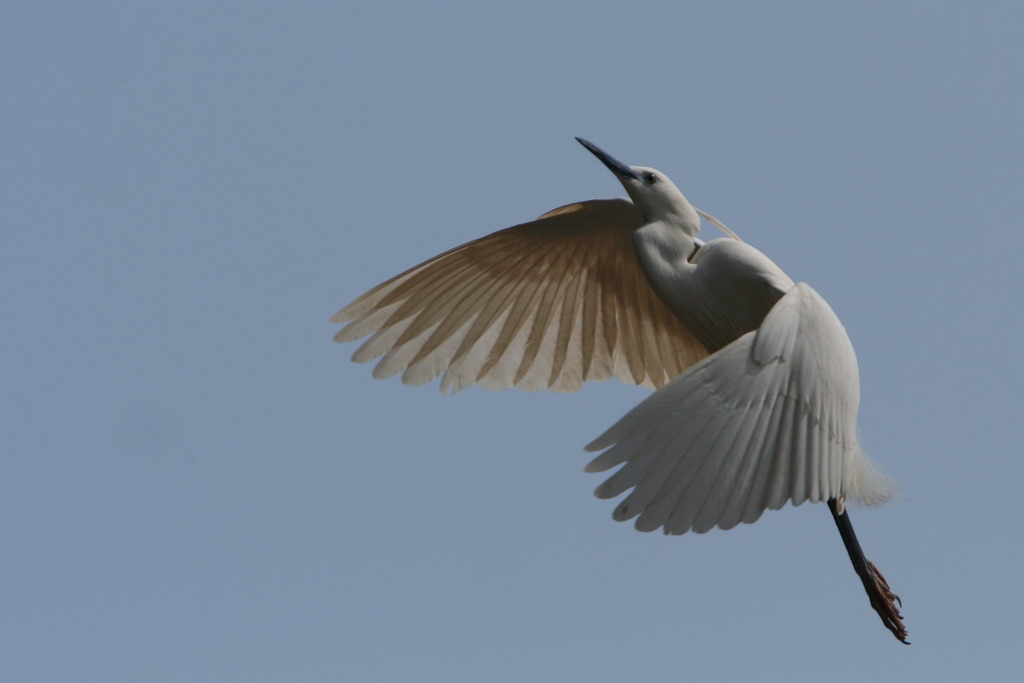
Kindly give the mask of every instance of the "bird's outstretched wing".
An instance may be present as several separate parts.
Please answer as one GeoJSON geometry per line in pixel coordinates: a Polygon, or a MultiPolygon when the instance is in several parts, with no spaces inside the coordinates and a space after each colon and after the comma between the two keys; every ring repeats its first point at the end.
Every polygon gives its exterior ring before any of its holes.
{"type": "Polygon", "coordinates": [[[705,532],[716,526],[725,529],[756,521],[766,509],[779,509],[789,500],[795,505],[849,497],[874,506],[894,495],[894,482],[877,470],[860,448],[856,431],[859,384],[855,355],[843,327],[825,301],[808,284],[796,284],[771,310],[759,329],[746,334],[694,366],[640,404],[586,448],[605,451],[588,465],[588,471],[601,471],[626,463],[595,491],[599,497],[610,498],[634,488],[615,510],[613,517],[621,522],[639,515],[635,527],[646,532],[663,526],[665,533],[705,532]]]}
{"type": "Polygon", "coordinates": [[[453,392],[474,383],[493,390],[515,387],[532,390],[576,391],[584,381],[613,378],[656,389],[708,354],[650,288],[636,256],[631,234],[643,221],[637,209],[625,199],[583,201],[557,209],[536,220],[503,230],[443,253],[374,288],[338,312],[331,322],[348,324],[335,335],[335,341],[344,342],[372,335],[353,355],[354,361],[368,361],[384,355],[372,373],[379,379],[401,373],[405,384],[423,384],[444,373],[440,390],[453,392]]]}

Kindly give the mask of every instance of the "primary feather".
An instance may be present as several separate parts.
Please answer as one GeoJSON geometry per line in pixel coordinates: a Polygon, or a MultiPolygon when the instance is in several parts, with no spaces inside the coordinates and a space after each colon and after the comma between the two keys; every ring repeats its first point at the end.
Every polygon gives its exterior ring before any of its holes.
{"type": "Polygon", "coordinates": [[[338,312],[331,322],[349,322],[334,338],[341,343],[370,335],[352,358],[360,363],[382,357],[374,371],[375,378],[401,374],[404,383],[423,384],[443,373],[442,391],[457,391],[473,383],[494,390],[518,387],[529,390],[576,391],[583,382],[615,379],[656,389],[708,354],[706,350],[647,285],[645,275],[634,254],[630,235],[641,225],[642,216],[629,201],[616,199],[575,203],[550,212],[535,221],[508,228],[439,255],[374,288],[338,312]]]}
{"type": "Polygon", "coordinates": [[[666,533],[704,532],[716,526],[727,529],[741,522],[754,523],[766,509],[849,497],[873,506],[891,498],[895,485],[865,456],[856,434],[858,395],[856,359],[844,329],[824,300],[809,286],[799,282],[771,310],[762,325],[703,360],[653,394],[585,448],[592,451],[605,450],[586,467],[591,472],[603,471],[620,464],[624,465],[594,492],[601,498],[611,498],[633,489],[614,511],[616,520],[637,518],[636,528],[647,531],[663,527],[666,533]]]}

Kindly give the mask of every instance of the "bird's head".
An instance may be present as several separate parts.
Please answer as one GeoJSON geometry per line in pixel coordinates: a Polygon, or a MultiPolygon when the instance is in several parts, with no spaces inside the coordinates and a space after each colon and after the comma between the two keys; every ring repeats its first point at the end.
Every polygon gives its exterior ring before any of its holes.
{"type": "Polygon", "coordinates": [[[647,222],[664,221],[680,228],[693,237],[697,235],[700,225],[700,214],[666,175],[652,168],[637,166],[626,166],[594,144],[577,136],[577,141],[591,152],[609,168],[622,184],[633,202],[643,213],[647,222]]]}

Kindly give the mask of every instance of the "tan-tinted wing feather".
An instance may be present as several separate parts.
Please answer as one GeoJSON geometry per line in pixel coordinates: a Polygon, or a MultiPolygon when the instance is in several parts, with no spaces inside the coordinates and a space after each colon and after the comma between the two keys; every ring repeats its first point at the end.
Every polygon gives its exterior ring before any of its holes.
{"type": "Polygon", "coordinates": [[[443,373],[441,391],[455,391],[474,383],[493,390],[517,387],[529,390],[575,391],[585,382],[612,378],[657,389],[708,353],[649,287],[636,255],[630,234],[641,225],[641,216],[629,201],[617,199],[581,202],[556,209],[533,221],[506,229],[447,251],[377,286],[338,312],[331,322],[348,324],[333,337],[344,343],[370,335],[352,358],[360,362],[382,357],[373,373],[377,378],[402,373],[403,382],[422,385],[443,373]]]}

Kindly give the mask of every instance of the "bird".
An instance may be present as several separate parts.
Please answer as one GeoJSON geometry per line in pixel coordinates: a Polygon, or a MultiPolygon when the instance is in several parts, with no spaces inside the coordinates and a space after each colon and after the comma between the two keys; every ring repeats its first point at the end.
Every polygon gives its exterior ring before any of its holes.
{"type": "Polygon", "coordinates": [[[796,283],[771,260],[707,213],[696,208],[666,175],[654,168],[626,165],[584,138],[575,138],[619,180],[628,197],[575,202],[442,253],[374,287],[333,315],[337,343],[366,338],[351,357],[359,363],[379,359],[372,374],[380,379],[401,373],[402,382],[418,386],[439,377],[442,394],[474,385],[487,389],[575,391],[585,382],[612,379],[650,388],[654,392],[584,448],[599,454],[585,467],[589,473],[618,469],[594,491],[603,500],[629,493],[612,511],[615,521],[635,520],[636,529],[676,535],[756,522],[765,510],[825,501],[872,607],[897,640],[909,644],[900,600],[876,566],[865,557],[849,518],[848,501],[874,507],[894,497],[897,484],[866,456],[858,438],[859,372],[854,349],[843,326],[826,301],[807,283],[796,283]],[[698,238],[702,216],[727,234],[705,242],[698,238]]]}

